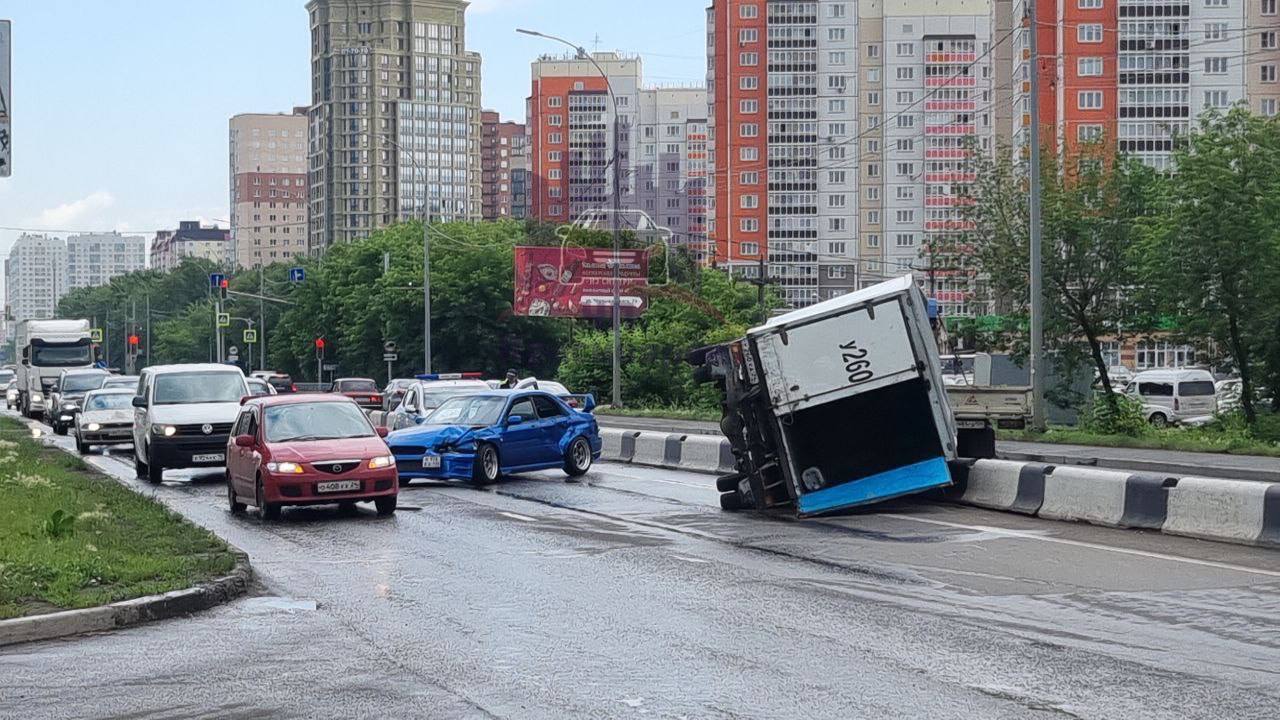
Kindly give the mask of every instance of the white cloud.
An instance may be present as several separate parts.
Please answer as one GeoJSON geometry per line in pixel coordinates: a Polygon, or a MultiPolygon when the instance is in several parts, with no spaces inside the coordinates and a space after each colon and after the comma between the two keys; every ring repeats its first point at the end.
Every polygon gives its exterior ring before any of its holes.
{"type": "Polygon", "coordinates": [[[92,220],[98,213],[111,207],[116,203],[114,195],[106,191],[96,191],[82,198],[43,210],[33,219],[32,224],[38,227],[46,227],[62,229],[74,226],[87,220],[92,220]]]}

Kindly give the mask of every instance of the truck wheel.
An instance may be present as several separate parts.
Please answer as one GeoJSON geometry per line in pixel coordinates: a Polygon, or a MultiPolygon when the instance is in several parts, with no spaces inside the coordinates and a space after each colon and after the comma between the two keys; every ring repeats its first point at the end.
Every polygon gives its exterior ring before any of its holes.
{"type": "Polygon", "coordinates": [[[987,427],[980,429],[959,429],[958,434],[958,443],[957,454],[961,457],[979,459],[996,459],[996,434],[994,428],[987,427]]]}
{"type": "Polygon", "coordinates": [[[734,474],[721,476],[716,479],[716,487],[718,491],[723,493],[732,492],[736,492],[739,486],[739,482],[743,479],[743,475],[736,473],[734,474]]]}
{"type": "Polygon", "coordinates": [[[742,498],[739,491],[735,490],[731,492],[725,492],[720,495],[720,503],[722,510],[730,512],[736,512],[742,510],[743,506],[742,498]]]}
{"type": "Polygon", "coordinates": [[[1165,414],[1157,412],[1152,415],[1149,419],[1149,423],[1154,427],[1159,428],[1163,428],[1168,426],[1168,419],[1165,414]]]}

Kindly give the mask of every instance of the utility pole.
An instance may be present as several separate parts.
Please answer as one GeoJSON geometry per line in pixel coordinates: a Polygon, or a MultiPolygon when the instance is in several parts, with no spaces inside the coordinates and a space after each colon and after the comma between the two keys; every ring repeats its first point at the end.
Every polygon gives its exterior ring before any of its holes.
{"type": "Polygon", "coordinates": [[[152,339],[151,326],[151,314],[149,300],[149,293],[145,295],[146,318],[146,345],[144,349],[145,353],[145,364],[150,367],[151,361],[151,343],[152,339]]]}
{"type": "Polygon", "coordinates": [[[758,258],[758,277],[756,280],[758,296],[757,302],[760,309],[761,319],[761,323],[768,321],[768,312],[765,304],[766,274],[766,266],[764,254],[762,251],[758,258]]]}
{"type": "Polygon", "coordinates": [[[130,375],[134,374],[136,362],[136,348],[127,340],[131,340],[134,334],[137,322],[136,309],[136,299],[131,299],[131,306],[130,319],[126,334],[127,341],[126,364],[126,374],[130,375]]]}
{"type": "MultiPolygon", "coordinates": [[[[424,373],[432,373],[431,354],[431,302],[430,287],[429,222],[426,198],[424,193],[422,213],[423,231],[424,311],[424,373]]],[[[424,173],[424,182],[427,175],[424,173]]]]}
{"type": "MultiPolygon", "coordinates": [[[[259,268],[260,289],[259,296],[260,327],[259,336],[259,341],[261,345],[259,355],[259,370],[266,370],[267,348],[267,338],[265,318],[265,293],[264,268],[260,263],[259,268]]],[[[252,362],[250,366],[252,369],[252,362]]]]}
{"type": "Polygon", "coordinates": [[[1032,388],[1033,427],[1038,430],[1046,428],[1045,407],[1045,372],[1043,348],[1043,319],[1041,198],[1040,83],[1040,60],[1038,50],[1038,23],[1037,0],[1026,0],[1030,30],[1029,48],[1031,63],[1030,93],[1031,97],[1030,118],[1029,218],[1030,294],[1029,300],[1030,326],[1030,369],[1032,388]]]}

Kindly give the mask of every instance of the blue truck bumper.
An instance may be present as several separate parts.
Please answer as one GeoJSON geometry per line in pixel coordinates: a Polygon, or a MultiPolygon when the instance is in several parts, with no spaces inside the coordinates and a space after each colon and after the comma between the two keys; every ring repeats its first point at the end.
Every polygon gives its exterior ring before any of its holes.
{"type": "Polygon", "coordinates": [[[800,515],[811,515],[868,504],[950,485],[952,481],[946,459],[942,456],[801,495],[797,504],[800,515]]]}

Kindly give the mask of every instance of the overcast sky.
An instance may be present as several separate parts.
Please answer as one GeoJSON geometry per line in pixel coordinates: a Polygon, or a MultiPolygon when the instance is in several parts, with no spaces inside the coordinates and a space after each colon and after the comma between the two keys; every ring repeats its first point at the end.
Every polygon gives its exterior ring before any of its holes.
{"type": "MultiPolygon", "coordinates": [[[[116,229],[151,234],[158,228],[174,228],[180,219],[226,219],[229,212],[227,122],[234,113],[286,111],[309,100],[308,33],[305,0],[16,0],[0,4],[0,16],[13,20],[14,169],[12,178],[0,179],[0,227],[60,230],[116,229]]],[[[650,84],[688,84],[705,82],[705,0],[473,0],[467,19],[467,47],[483,55],[483,102],[508,118],[522,120],[529,87],[529,62],[542,52],[561,52],[562,46],[513,32],[519,26],[561,35],[595,49],[618,50],[643,54],[650,84]]],[[[7,254],[19,231],[0,228],[0,258],[7,254]]]]}

